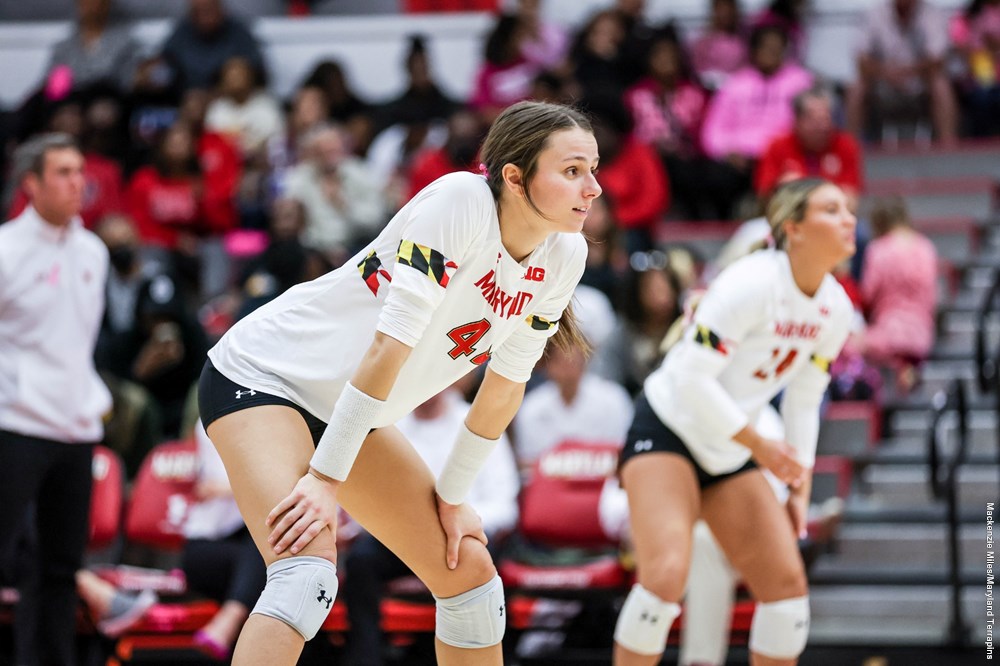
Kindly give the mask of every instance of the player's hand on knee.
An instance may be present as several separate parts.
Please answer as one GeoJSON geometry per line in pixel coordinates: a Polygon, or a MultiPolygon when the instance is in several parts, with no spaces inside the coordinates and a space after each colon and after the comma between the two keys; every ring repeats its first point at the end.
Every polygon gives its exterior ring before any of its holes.
{"type": "Polygon", "coordinates": [[[479,540],[485,545],[489,544],[483,528],[481,518],[467,502],[457,505],[449,504],[436,495],[439,519],[446,536],[446,563],[449,569],[454,569],[458,566],[459,548],[462,538],[468,536],[479,540]]]}
{"type": "Polygon", "coordinates": [[[337,524],[337,489],[340,483],[334,479],[326,480],[322,479],[312,473],[307,473],[298,481],[290,494],[271,510],[265,521],[266,525],[273,528],[267,540],[277,555],[287,550],[294,554],[298,553],[325,528],[329,528],[335,539],[337,524]]]}
{"type": "Polygon", "coordinates": [[[807,535],[807,526],[809,502],[809,497],[804,493],[792,490],[787,501],[786,508],[790,518],[794,532],[797,538],[802,539],[807,535]]]}
{"type": "Polygon", "coordinates": [[[769,470],[780,480],[793,488],[799,487],[805,479],[806,469],[797,459],[795,449],[785,442],[763,438],[753,450],[753,456],[757,463],[769,470]]]}

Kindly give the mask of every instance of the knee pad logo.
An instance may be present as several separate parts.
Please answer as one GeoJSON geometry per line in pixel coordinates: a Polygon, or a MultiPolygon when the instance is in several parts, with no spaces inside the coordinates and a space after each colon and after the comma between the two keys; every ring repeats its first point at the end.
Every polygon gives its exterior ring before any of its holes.
{"type": "Polygon", "coordinates": [[[333,599],[327,595],[327,591],[322,583],[316,585],[319,593],[316,599],[319,604],[325,602],[326,609],[330,609],[333,599]]]}

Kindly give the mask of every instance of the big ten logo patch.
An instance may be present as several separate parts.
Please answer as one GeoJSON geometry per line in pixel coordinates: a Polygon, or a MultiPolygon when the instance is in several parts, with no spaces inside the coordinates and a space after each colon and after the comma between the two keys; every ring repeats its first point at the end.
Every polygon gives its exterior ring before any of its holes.
{"type": "Polygon", "coordinates": [[[541,267],[528,267],[523,278],[528,281],[543,282],[545,277],[545,269],[541,267]]]}

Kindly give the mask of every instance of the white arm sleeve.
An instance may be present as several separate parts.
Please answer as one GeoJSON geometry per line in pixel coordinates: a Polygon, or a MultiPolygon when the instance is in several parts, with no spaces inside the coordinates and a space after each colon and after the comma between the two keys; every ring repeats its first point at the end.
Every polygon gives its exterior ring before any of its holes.
{"type": "Polygon", "coordinates": [[[830,381],[829,367],[839,354],[848,336],[853,310],[845,295],[831,317],[833,325],[812,356],[809,363],[805,364],[784,390],[781,403],[781,413],[785,426],[785,440],[796,449],[799,462],[808,467],[814,467],[820,422],[819,412],[822,399],[830,381]]]}
{"type": "Polygon", "coordinates": [[[771,276],[753,273],[756,264],[737,262],[718,276],[703,297],[696,310],[693,323],[685,333],[683,338],[668,354],[661,369],[655,372],[646,382],[646,391],[655,410],[669,422],[681,427],[690,424],[722,441],[730,439],[748,424],[748,418],[717,379],[739,351],[740,342],[766,317],[765,300],[771,276]],[[656,400],[660,383],[667,384],[669,400],[656,400]]]}
{"type": "Polygon", "coordinates": [[[451,277],[475,243],[485,230],[482,225],[494,204],[491,195],[480,177],[470,174],[451,174],[440,179],[426,188],[409,204],[408,217],[402,228],[402,241],[396,250],[395,265],[388,293],[380,315],[377,330],[411,347],[416,345],[430,321],[433,312],[441,302],[451,277]]]}
{"type": "Polygon", "coordinates": [[[535,365],[544,351],[547,341],[558,331],[558,321],[569,302],[585,268],[587,252],[586,240],[580,235],[575,233],[571,238],[561,238],[559,250],[565,249],[566,258],[555,262],[546,268],[558,282],[551,294],[538,304],[526,318],[521,326],[493,352],[489,367],[496,373],[513,382],[522,383],[528,380],[535,365]]]}

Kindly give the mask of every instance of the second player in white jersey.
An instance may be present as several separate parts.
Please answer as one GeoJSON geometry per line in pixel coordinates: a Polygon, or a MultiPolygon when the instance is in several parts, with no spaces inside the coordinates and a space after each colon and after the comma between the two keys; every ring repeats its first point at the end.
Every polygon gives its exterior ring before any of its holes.
{"type": "Polygon", "coordinates": [[[786,252],[777,250],[760,250],[740,259],[718,276],[698,306],[688,332],[644,384],[645,396],[660,419],[680,436],[700,465],[712,475],[734,471],[750,460],[751,450],[730,438],[758,416],[759,410],[785,388],[781,410],[788,442],[797,449],[799,462],[811,468],[814,460],[819,416],[817,410],[829,381],[828,367],[847,339],[853,308],[843,288],[827,273],[815,295],[805,296],[794,281],[786,252]]]}
{"type": "Polygon", "coordinates": [[[809,179],[783,184],[768,203],[768,218],[777,249],[757,252],[731,265],[709,286],[682,341],[669,351],[661,367],[647,378],[620,460],[620,479],[627,493],[638,575],[619,616],[615,632],[615,666],[649,666],[659,662],[672,621],[679,615],[692,552],[692,529],[700,517],[707,523],[732,566],[741,573],[757,603],[748,643],[754,666],[794,666],[806,643],[809,625],[808,584],[795,536],[804,532],[822,397],[829,381],[828,370],[846,340],[852,310],[846,295],[829,272],[854,253],[855,220],[842,190],[824,180],[809,179]],[[781,391],[785,441],[764,437],[753,426],[761,409],[781,391]],[[782,507],[758,466],[766,469],[791,487],[787,501],[782,507]]]}

